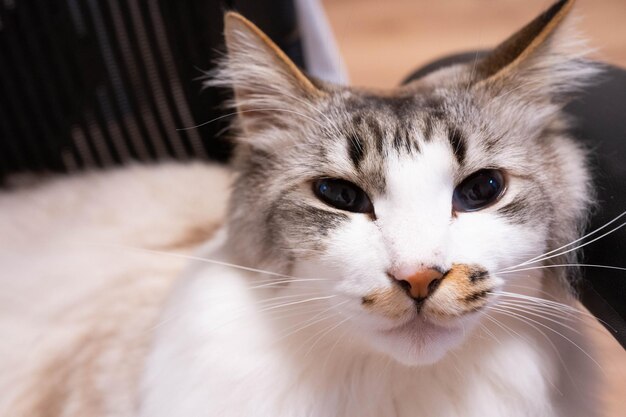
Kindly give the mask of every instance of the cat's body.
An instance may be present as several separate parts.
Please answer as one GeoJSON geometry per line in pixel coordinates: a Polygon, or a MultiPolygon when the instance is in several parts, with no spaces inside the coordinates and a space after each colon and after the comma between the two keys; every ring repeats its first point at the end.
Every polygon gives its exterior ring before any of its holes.
{"type": "MultiPolygon", "coordinates": [[[[596,404],[588,400],[593,363],[572,344],[544,329],[558,350],[561,360],[544,337],[515,320],[499,318],[509,332],[486,321],[491,334],[479,330],[465,347],[433,366],[408,368],[383,355],[368,352],[344,334],[340,344],[333,338],[322,338],[313,349],[309,349],[328,327],[323,322],[284,340],[282,328],[303,326],[314,314],[286,317],[283,322],[252,309],[254,293],[246,289],[260,279],[257,275],[222,266],[195,261],[182,282],[176,283],[188,260],[159,253],[163,250],[186,255],[222,219],[226,198],[204,199],[205,193],[219,198],[230,178],[224,173],[209,166],[163,166],[126,169],[108,174],[96,173],[6,195],[0,201],[3,223],[2,251],[6,255],[20,254],[16,261],[3,257],[3,268],[13,272],[3,276],[2,334],[11,335],[11,340],[3,339],[0,416],[136,416],[141,400],[141,377],[155,332],[164,340],[156,345],[180,350],[166,359],[149,358],[153,365],[146,377],[158,381],[142,415],[185,416],[241,415],[374,416],[433,415],[450,416],[537,416],[542,415],[593,416],[596,404]],[[54,280],[25,283],[26,278],[42,275],[25,268],[23,247],[16,239],[28,246],[28,253],[38,255],[44,268],[52,267],[42,256],[70,263],[53,267],[54,280]],[[178,320],[188,321],[190,313],[210,323],[212,340],[200,329],[190,333],[178,320]],[[157,193],[162,199],[176,184],[178,198],[170,207],[161,200],[156,213],[147,194],[157,193]],[[84,264],[117,265],[83,279],[84,264]],[[227,305],[216,301],[216,295],[230,290],[239,294],[227,305]],[[141,227],[130,213],[154,212],[141,227]],[[81,197],[80,212],[92,214],[78,219],[71,212],[77,208],[76,197],[81,197]],[[54,246],[47,238],[50,226],[59,228],[54,246]],[[108,224],[94,228],[94,218],[110,217],[108,224]],[[153,227],[173,217],[180,221],[167,227],[153,227]],[[174,286],[178,287],[167,311],[162,312],[174,286]],[[150,248],[158,253],[130,250],[131,246],[150,248]],[[522,333],[529,341],[522,343],[514,332],[522,333]],[[564,369],[563,363],[584,365],[564,369]],[[231,309],[229,314],[219,313],[219,308],[231,309]],[[170,322],[167,315],[183,315],[170,322]],[[28,301],[15,297],[28,293],[28,301]],[[204,232],[198,232],[198,224],[204,224],[204,232]],[[197,194],[198,184],[202,184],[203,193],[197,194]]],[[[195,255],[228,261],[215,246],[223,237],[223,231],[195,255]]],[[[566,335],[589,352],[581,337],[570,331],[566,335]]]]}
{"type": "Polygon", "coordinates": [[[58,179],[0,194],[0,263],[2,267],[0,301],[0,413],[2,417],[40,416],[135,416],[139,380],[153,335],[153,331],[172,287],[183,272],[188,259],[129,249],[143,248],[189,255],[203,241],[211,237],[223,220],[230,177],[224,169],[196,164],[164,164],[157,166],[135,166],[109,172],[96,172],[58,179]]]}
{"type": "MultiPolygon", "coordinates": [[[[573,312],[566,268],[535,268],[574,260],[563,246],[578,238],[591,196],[583,151],[567,136],[566,122],[560,111],[565,96],[595,72],[560,26],[572,2],[559,2],[483,60],[442,70],[387,94],[329,85],[306,78],[264,35],[242,17],[230,13],[226,20],[227,58],[210,84],[234,86],[239,119],[234,182],[226,224],[198,253],[181,278],[175,278],[181,259],[162,253],[141,253],[142,260],[103,269],[104,298],[87,309],[79,332],[69,332],[69,339],[22,378],[13,375],[0,383],[18,393],[0,406],[6,416],[121,416],[160,417],[257,416],[261,417],[548,416],[596,416],[592,359],[573,312]],[[161,272],[135,270],[148,263],[161,272]],[[538,261],[546,252],[554,257],[538,261]]],[[[147,229],[131,234],[110,218],[98,218],[103,233],[92,237],[122,244],[126,257],[135,245],[171,252],[198,240],[197,225],[202,223],[201,239],[222,216],[209,175],[223,176],[197,167],[178,167],[178,174],[166,179],[153,167],[153,174],[166,184],[178,178],[177,195],[196,199],[208,193],[209,207],[178,204],[187,211],[168,213],[178,218],[163,233],[183,237],[161,240],[157,225],[164,217],[143,215],[147,229]],[[203,189],[196,180],[185,180],[187,168],[207,181],[203,189]]],[[[102,247],[89,247],[76,258],[116,264],[102,247]]],[[[165,188],[147,180],[142,192],[161,194],[165,188]]],[[[59,243],[89,238],[81,233],[59,243]]],[[[93,285],[81,298],[98,293],[93,285]]],[[[138,175],[131,170],[117,175],[138,175]]]]}

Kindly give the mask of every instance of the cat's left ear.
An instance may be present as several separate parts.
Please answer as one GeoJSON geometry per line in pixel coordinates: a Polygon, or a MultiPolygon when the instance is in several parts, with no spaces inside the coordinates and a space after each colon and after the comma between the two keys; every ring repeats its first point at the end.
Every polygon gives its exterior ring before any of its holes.
{"type": "Polygon", "coordinates": [[[488,86],[497,93],[507,92],[516,89],[517,94],[535,98],[544,98],[554,101],[584,85],[599,69],[585,58],[589,51],[584,42],[577,35],[571,21],[570,12],[575,2],[574,0],[562,0],[557,2],[490,52],[486,57],[476,63],[472,71],[472,83],[482,86],[488,86]]]}
{"type": "Polygon", "coordinates": [[[294,115],[306,102],[310,103],[324,94],[286,55],[277,45],[254,24],[238,13],[228,12],[224,19],[224,32],[227,49],[227,54],[213,78],[207,84],[233,87],[235,95],[235,104],[245,130],[258,130],[266,127],[277,126],[293,120],[300,120],[294,115]]]}

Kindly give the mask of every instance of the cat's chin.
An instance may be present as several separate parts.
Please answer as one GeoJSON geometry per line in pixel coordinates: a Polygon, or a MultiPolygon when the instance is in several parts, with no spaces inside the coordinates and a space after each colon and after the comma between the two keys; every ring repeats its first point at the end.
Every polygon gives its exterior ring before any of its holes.
{"type": "Polygon", "coordinates": [[[462,326],[441,326],[421,317],[417,317],[405,323],[390,329],[378,330],[371,335],[371,341],[375,349],[391,356],[399,362],[409,366],[427,365],[435,363],[442,359],[448,351],[460,345],[464,339],[464,331],[462,326]]]}

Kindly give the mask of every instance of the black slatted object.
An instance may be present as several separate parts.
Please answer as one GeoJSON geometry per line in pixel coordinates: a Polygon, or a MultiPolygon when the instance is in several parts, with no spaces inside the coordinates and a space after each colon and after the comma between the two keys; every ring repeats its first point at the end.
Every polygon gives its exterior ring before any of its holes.
{"type": "MultiPolygon", "coordinates": [[[[604,74],[597,83],[585,89],[565,110],[573,116],[575,124],[572,133],[590,150],[591,162],[598,202],[598,207],[594,210],[588,230],[592,231],[602,226],[626,212],[626,117],[626,71],[616,67],[606,66],[604,74]]],[[[580,283],[579,292],[581,301],[605,326],[624,348],[626,348],[626,271],[596,268],[582,268],[583,278],[580,283]]],[[[584,247],[584,263],[590,264],[626,267],[626,227],[622,227],[614,232],[584,247]]],[[[484,55],[483,51],[459,54],[447,57],[427,65],[413,73],[404,83],[419,78],[435,70],[458,63],[469,62],[484,55]]],[[[585,240],[589,242],[625,222],[625,215],[611,225],[585,240]]]]}
{"type": "Polygon", "coordinates": [[[201,90],[202,71],[211,69],[216,59],[223,51],[223,14],[225,10],[239,10],[260,26],[302,67],[303,62],[292,0],[186,0],[0,0],[0,179],[18,171],[63,172],[122,164],[131,160],[148,161],[171,159],[209,158],[224,161],[230,154],[227,128],[232,115],[203,125],[226,114],[221,105],[231,92],[213,89],[201,90]]]}
{"type": "MultiPolygon", "coordinates": [[[[626,70],[614,67],[607,67],[601,82],[589,89],[577,100],[570,104],[567,109],[579,122],[575,127],[573,132],[591,151],[591,161],[598,199],[598,204],[591,221],[590,230],[595,230],[626,212],[626,118],[626,70]]],[[[626,271],[588,268],[584,270],[586,279],[581,283],[580,292],[582,301],[593,314],[605,321],[609,330],[626,349],[626,271]]],[[[585,262],[593,264],[626,267],[626,226],[603,238],[599,239],[584,248],[585,262]]],[[[587,240],[598,237],[625,222],[626,215],[615,222],[587,240]]]]}

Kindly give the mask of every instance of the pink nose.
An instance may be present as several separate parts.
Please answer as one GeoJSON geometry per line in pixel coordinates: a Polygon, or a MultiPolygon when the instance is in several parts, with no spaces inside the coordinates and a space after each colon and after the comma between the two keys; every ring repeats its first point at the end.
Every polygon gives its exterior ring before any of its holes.
{"type": "Polygon", "coordinates": [[[443,275],[441,272],[435,269],[421,269],[407,276],[392,275],[398,282],[401,285],[405,288],[412,298],[419,299],[425,298],[436,288],[436,284],[442,279],[443,275]]]}

